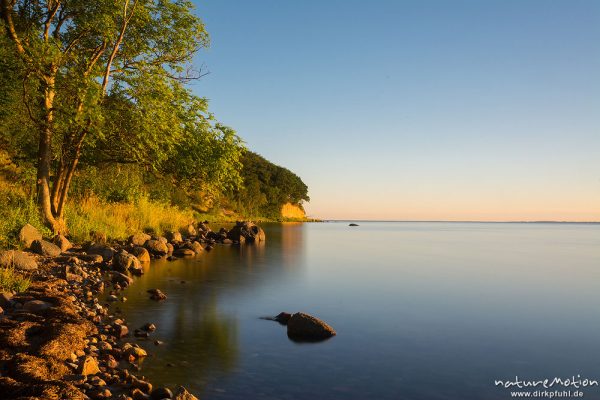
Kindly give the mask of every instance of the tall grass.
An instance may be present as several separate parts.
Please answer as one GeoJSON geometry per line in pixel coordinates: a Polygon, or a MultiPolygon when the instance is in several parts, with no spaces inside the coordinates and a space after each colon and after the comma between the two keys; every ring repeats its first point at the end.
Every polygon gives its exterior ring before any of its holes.
{"type": "Polygon", "coordinates": [[[102,201],[92,196],[78,201],[73,200],[68,203],[65,215],[67,225],[73,240],[81,242],[92,239],[92,232],[104,233],[110,239],[123,239],[134,233],[142,231],[160,234],[170,230],[178,230],[194,220],[193,212],[189,210],[181,210],[177,207],[154,201],[142,197],[134,203],[113,203],[102,201]]]}
{"type": "Polygon", "coordinates": [[[23,189],[21,185],[5,181],[0,179],[0,248],[17,248],[20,246],[18,238],[19,231],[24,225],[28,223],[36,227],[45,236],[51,235],[50,230],[45,227],[42,220],[34,198],[23,189]]]}
{"type": "Polygon", "coordinates": [[[13,268],[0,268],[0,291],[8,291],[23,292],[28,288],[31,283],[29,279],[20,273],[15,271],[13,268]]]}

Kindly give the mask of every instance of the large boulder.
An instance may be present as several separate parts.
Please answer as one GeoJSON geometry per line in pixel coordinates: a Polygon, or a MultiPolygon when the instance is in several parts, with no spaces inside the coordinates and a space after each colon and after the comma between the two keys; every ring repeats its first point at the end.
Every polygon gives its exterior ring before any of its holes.
{"type": "Polygon", "coordinates": [[[299,312],[292,315],[287,322],[287,332],[289,337],[294,340],[309,341],[315,341],[327,339],[336,335],[335,330],[325,322],[313,316],[300,312],[299,312]]]}
{"type": "Polygon", "coordinates": [[[20,251],[11,250],[7,251],[0,252],[0,267],[9,268],[15,268],[21,270],[29,271],[34,270],[38,268],[38,264],[34,257],[27,253],[20,251]]]}
{"type": "Polygon", "coordinates": [[[153,254],[163,256],[161,255],[166,255],[169,251],[169,250],[166,243],[160,240],[156,240],[153,239],[149,240],[145,243],[145,247],[149,252],[153,254]]]}
{"type": "Polygon", "coordinates": [[[240,243],[247,242],[252,243],[265,241],[266,237],[263,229],[251,222],[242,222],[238,221],[234,227],[227,233],[227,238],[240,243]]]}
{"type": "Polygon", "coordinates": [[[31,250],[36,253],[45,256],[56,257],[60,255],[62,251],[59,247],[52,243],[44,240],[34,240],[31,244],[31,250]]]}
{"type": "Polygon", "coordinates": [[[176,400],[198,400],[198,398],[188,392],[184,387],[180,386],[176,389],[173,399],[176,400]]]}
{"type": "Polygon", "coordinates": [[[105,262],[109,261],[113,258],[115,254],[115,250],[109,246],[104,244],[97,244],[93,243],[87,250],[87,254],[96,254],[102,256],[102,257],[105,262]]]}
{"type": "Polygon", "coordinates": [[[135,234],[130,236],[129,239],[129,243],[130,243],[134,246],[144,246],[145,242],[151,239],[151,236],[145,233],[137,233],[135,234]]]}
{"type": "Polygon", "coordinates": [[[141,264],[137,257],[129,253],[124,250],[121,250],[113,257],[112,262],[113,269],[118,271],[125,272],[129,270],[133,272],[140,273],[140,271],[144,272],[143,271],[141,264]]]}
{"type": "Polygon", "coordinates": [[[25,248],[29,248],[34,240],[42,240],[42,235],[36,228],[29,224],[25,224],[19,232],[19,241],[23,244],[25,248]]]}
{"type": "Polygon", "coordinates": [[[177,243],[181,243],[183,240],[182,236],[180,232],[172,231],[170,231],[166,233],[166,237],[169,242],[174,244],[177,243]]]}
{"type": "Polygon", "coordinates": [[[192,241],[194,242],[186,242],[183,247],[191,250],[195,252],[193,253],[199,254],[205,251],[201,244],[197,241],[192,241]]]}
{"type": "Polygon", "coordinates": [[[136,245],[131,252],[133,255],[137,257],[139,261],[143,263],[146,262],[150,262],[150,255],[147,249],[143,247],[137,246],[136,245]]]}
{"type": "Polygon", "coordinates": [[[53,239],[53,243],[58,246],[61,250],[61,252],[65,252],[72,248],[73,247],[70,241],[64,236],[59,234],[60,235],[56,235],[53,239]]]}

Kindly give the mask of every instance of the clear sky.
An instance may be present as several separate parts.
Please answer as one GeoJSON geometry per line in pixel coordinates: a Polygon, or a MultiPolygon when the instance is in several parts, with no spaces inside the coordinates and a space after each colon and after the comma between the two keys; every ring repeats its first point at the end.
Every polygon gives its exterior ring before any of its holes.
{"type": "Polygon", "coordinates": [[[209,98],[212,110],[220,121],[236,129],[249,148],[297,173],[309,187],[310,203],[305,206],[311,216],[332,219],[445,220],[600,220],[600,1],[594,0],[430,0],[363,0],[207,0],[194,2],[212,38],[211,48],[198,54],[197,61],[211,73],[193,85],[196,94],[209,98]]]}

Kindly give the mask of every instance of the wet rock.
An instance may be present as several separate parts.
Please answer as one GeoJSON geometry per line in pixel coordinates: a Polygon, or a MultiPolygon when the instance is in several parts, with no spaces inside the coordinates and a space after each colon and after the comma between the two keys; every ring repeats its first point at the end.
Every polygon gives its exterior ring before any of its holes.
{"type": "Polygon", "coordinates": [[[143,269],[140,262],[137,257],[132,254],[128,253],[124,250],[120,250],[113,258],[112,263],[113,268],[119,271],[123,272],[130,271],[134,273],[143,273],[143,269]]]}
{"type": "Polygon", "coordinates": [[[124,287],[126,287],[133,283],[133,279],[126,275],[122,273],[115,271],[113,271],[111,280],[114,283],[116,283],[124,287]]]}
{"type": "Polygon", "coordinates": [[[19,241],[23,244],[25,248],[29,248],[33,242],[37,240],[42,241],[42,235],[36,228],[29,224],[25,224],[19,232],[19,241]]]}
{"type": "Polygon", "coordinates": [[[147,249],[143,247],[137,246],[138,247],[134,247],[131,253],[138,258],[139,261],[143,263],[148,262],[150,262],[150,255],[147,249]]]}
{"type": "Polygon", "coordinates": [[[128,240],[131,245],[135,246],[144,246],[147,241],[151,240],[151,236],[145,233],[136,233],[138,234],[131,235],[128,240]]]}
{"type": "Polygon", "coordinates": [[[148,356],[147,352],[143,349],[137,346],[134,346],[130,344],[126,344],[122,347],[123,353],[123,354],[127,356],[131,356],[135,358],[142,358],[148,356]]]}
{"type": "Polygon", "coordinates": [[[31,244],[31,250],[36,253],[45,256],[56,257],[61,254],[61,249],[57,246],[50,242],[43,240],[34,240],[31,244]]]}
{"type": "Polygon", "coordinates": [[[33,256],[21,251],[12,250],[0,252],[0,267],[9,268],[15,268],[20,270],[29,271],[36,270],[38,266],[37,262],[33,256]]]}
{"type": "Polygon", "coordinates": [[[264,231],[258,226],[250,222],[242,222],[238,221],[234,227],[227,233],[227,238],[239,243],[250,242],[248,243],[260,242],[265,241],[266,237],[264,231]]]}
{"type": "Polygon", "coordinates": [[[141,329],[145,331],[147,331],[152,332],[156,330],[156,326],[152,323],[146,323],[141,329]]]}
{"type": "Polygon", "coordinates": [[[150,398],[151,400],[155,400],[172,399],[173,395],[172,391],[167,388],[161,387],[157,388],[155,388],[150,394],[150,398]]]}
{"type": "Polygon", "coordinates": [[[149,336],[150,336],[148,332],[138,329],[137,328],[134,332],[134,336],[140,338],[149,338],[149,336]]]}
{"type": "Polygon", "coordinates": [[[65,252],[72,248],[73,246],[69,240],[64,236],[59,234],[54,237],[52,241],[56,245],[61,249],[61,252],[65,252]]]}
{"type": "Polygon", "coordinates": [[[194,256],[196,253],[192,250],[188,248],[179,248],[175,250],[174,249],[173,255],[179,257],[194,256]]]}
{"type": "Polygon", "coordinates": [[[314,341],[327,339],[337,334],[335,330],[323,321],[310,315],[299,312],[292,315],[289,319],[287,325],[287,332],[289,337],[296,340],[301,340],[314,341]]]}
{"type": "Polygon", "coordinates": [[[100,370],[94,357],[88,356],[87,356],[80,362],[78,373],[84,375],[94,375],[100,372],[100,370]]]}
{"type": "Polygon", "coordinates": [[[151,289],[146,291],[152,296],[150,298],[157,301],[166,300],[167,298],[166,294],[164,293],[159,289],[151,289]]]}
{"type": "Polygon", "coordinates": [[[131,398],[134,400],[146,400],[150,399],[150,397],[142,392],[142,391],[138,389],[134,389],[131,393],[131,398]]]}
{"type": "Polygon", "coordinates": [[[159,340],[155,340],[154,343],[155,346],[158,346],[164,344],[164,342],[159,340]]]}
{"type": "Polygon", "coordinates": [[[355,223],[350,223],[349,226],[352,227],[358,227],[359,225],[355,223]]]}
{"type": "Polygon", "coordinates": [[[178,400],[198,400],[198,398],[189,393],[184,387],[180,386],[176,389],[173,399],[178,400]]]}
{"type": "Polygon", "coordinates": [[[133,388],[141,390],[144,393],[149,393],[152,391],[152,387],[151,383],[148,382],[143,380],[137,379],[133,379],[131,385],[133,388]]]}
{"type": "Polygon", "coordinates": [[[151,239],[146,242],[145,245],[146,248],[150,253],[161,256],[166,255],[169,251],[167,244],[159,240],[155,240],[151,239]]]}
{"type": "Polygon", "coordinates": [[[98,388],[88,391],[87,394],[91,399],[95,400],[110,399],[112,396],[112,394],[108,388],[102,387],[98,387],[98,388]]]}
{"type": "Polygon", "coordinates": [[[5,307],[9,307],[11,303],[11,299],[13,298],[13,294],[9,292],[0,292],[0,306],[5,307]]]}
{"type": "Polygon", "coordinates": [[[172,254],[174,250],[174,246],[170,243],[167,243],[166,246],[167,246],[168,254],[172,254]]]}
{"type": "Polygon", "coordinates": [[[36,313],[44,311],[52,307],[52,304],[44,301],[38,300],[32,300],[23,304],[23,308],[24,310],[32,313],[36,313]]]}
{"type": "Polygon", "coordinates": [[[184,247],[193,251],[194,251],[195,254],[199,254],[205,251],[201,244],[197,241],[192,241],[194,242],[189,242],[184,245],[184,247]]]}
{"type": "Polygon", "coordinates": [[[122,338],[128,335],[129,331],[127,326],[123,324],[119,324],[115,322],[112,326],[113,334],[118,338],[122,338]]]}
{"type": "Polygon", "coordinates": [[[292,315],[290,313],[284,312],[279,313],[274,319],[276,321],[283,325],[287,325],[292,315]]]}

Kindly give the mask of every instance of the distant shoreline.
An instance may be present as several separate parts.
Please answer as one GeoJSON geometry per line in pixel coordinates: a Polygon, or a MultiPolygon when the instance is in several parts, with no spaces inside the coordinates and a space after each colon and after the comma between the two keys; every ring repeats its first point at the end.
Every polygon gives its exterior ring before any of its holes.
{"type": "Polygon", "coordinates": [[[370,222],[402,223],[470,223],[477,224],[475,223],[513,224],[593,224],[600,224],[600,221],[485,221],[467,220],[463,221],[453,220],[372,220],[350,219],[322,219],[321,222],[361,222],[365,223],[370,222]]]}

